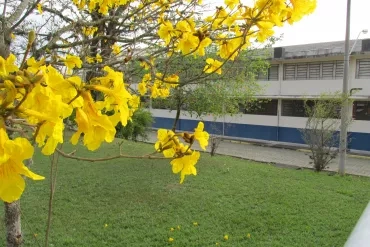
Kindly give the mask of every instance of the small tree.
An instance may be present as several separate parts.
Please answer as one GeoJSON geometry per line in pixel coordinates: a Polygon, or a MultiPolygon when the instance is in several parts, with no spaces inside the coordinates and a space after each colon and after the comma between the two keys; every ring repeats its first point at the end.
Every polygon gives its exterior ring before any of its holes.
{"type": "MultiPolygon", "coordinates": [[[[338,155],[338,148],[339,141],[338,130],[340,126],[340,121],[339,121],[341,105],[343,104],[343,97],[337,94],[333,94],[331,95],[321,95],[320,98],[313,100],[306,100],[304,104],[305,112],[307,119],[305,128],[301,130],[303,140],[308,145],[311,152],[310,156],[309,156],[313,163],[314,169],[316,171],[320,171],[326,168],[329,163],[338,155]]],[[[346,122],[347,126],[350,122],[346,122]]]]}
{"type": "Polygon", "coordinates": [[[120,122],[116,127],[116,137],[121,137],[127,140],[131,140],[136,141],[138,140],[138,137],[140,137],[144,140],[148,140],[148,135],[147,133],[153,122],[154,121],[151,113],[143,108],[140,108],[134,112],[132,117],[132,121],[128,122],[126,126],[122,126],[120,122]]]}

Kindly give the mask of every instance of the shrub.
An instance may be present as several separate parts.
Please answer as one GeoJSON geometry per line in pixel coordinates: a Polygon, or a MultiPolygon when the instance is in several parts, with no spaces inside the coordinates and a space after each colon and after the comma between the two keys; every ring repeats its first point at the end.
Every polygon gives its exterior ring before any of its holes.
{"type": "Polygon", "coordinates": [[[137,141],[138,137],[140,137],[144,140],[148,139],[147,131],[151,126],[154,121],[151,113],[148,111],[144,109],[141,108],[137,110],[134,113],[132,117],[132,121],[129,121],[126,126],[122,126],[120,122],[116,127],[117,133],[116,132],[116,137],[120,138],[124,138],[124,139],[137,141]]]}

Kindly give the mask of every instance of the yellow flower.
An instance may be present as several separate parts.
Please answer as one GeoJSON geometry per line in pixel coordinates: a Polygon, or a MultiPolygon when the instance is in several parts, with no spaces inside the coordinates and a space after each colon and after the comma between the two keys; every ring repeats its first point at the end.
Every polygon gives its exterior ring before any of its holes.
{"type": "Polygon", "coordinates": [[[172,23],[169,21],[163,21],[159,28],[158,33],[159,37],[163,40],[164,40],[166,45],[168,45],[173,35],[174,31],[174,29],[172,23]]]}
{"type": "Polygon", "coordinates": [[[108,224],[104,224],[104,228],[107,228],[108,226],[108,224]]]}
{"type": "Polygon", "coordinates": [[[90,64],[94,63],[95,62],[95,58],[94,57],[86,56],[86,62],[90,64]]]}
{"type": "Polygon", "coordinates": [[[132,100],[132,96],[127,90],[124,83],[123,78],[123,73],[114,71],[114,70],[107,66],[105,66],[103,70],[107,72],[106,76],[97,78],[101,83],[101,85],[92,86],[94,89],[104,93],[106,97],[104,99],[103,103],[104,107],[108,110],[114,110],[115,114],[119,114],[122,125],[126,126],[128,119],[129,121],[130,114],[129,110],[135,110],[135,105],[137,107],[140,102],[140,98],[136,98],[131,101],[131,108],[129,108],[129,101],[132,100]]]}
{"type": "Polygon", "coordinates": [[[208,146],[209,134],[205,131],[203,131],[204,127],[204,126],[203,122],[199,122],[197,128],[195,128],[194,136],[195,140],[198,140],[200,147],[204,150],[206,150],[206,146],[208,146]]]}
{"type": "Polygon", "coordinates": [[[170,231],[174,231],[175,229],[174,228],[170,228],[170,231]]]}
{"type": "Polygon", "coordinates": [[[103,60],[100,54],[96,54],[96,61],[97,63],[101,63],[103,60]]]}
{"type": "Polygon", "coordinates": [[[110,120],[108,116],[102,114],[97,108],[96,104],[93,100],[91,94],[88,92],[80,93],[84,100],[84,104],[82,108],[76,108],[76,116],[75,120],[78,126],[78,130],[71,138],[71,144],[76,145],[81,134],[84,133],[83,141],[85,146],[92,151],[98,149],[103,141],[109,142],[113,142],[116,132],[115,127],[110,120]]]}
{"type": "Polygon", "coordinates": [[[226,242],[229,238],[229,236],[228,235],[224,235],[224,239],[226,242]]]}
{"type": "Polygon", "coordinates": [[[113,53],[117,55],[120,53],[120,47],[116,44],[115,44],[111,46],[112,50],[113,53]]]}
{"type": "Polygon", "coordinates": [[[163,152],[163,154],[164,156],[169,158],[174,157],[175,153],[176,143],[178,143],[178,139],[175,135],[173,131],[169,130],[161,129],[159,129],[157,133],[157,137],[158,141],[155,144],[155,148],[157,151],[158,152],[163,152]]]}
{"type": "Polygon", "coordinates": [[[231,9],[233,9],[236,5],[240,3],[240,1],[238,0],[226,0],[224,1],[227,6],[231,9]]]}
{"type": "Polygon", "coordinates": [[[179,231],[181,229],[180,225],[178,225],[177,228],[179,231]]]}
{"type": "Polygon", "coordinates": [[[140,82],[138,85],[138,90],[140,94],[141,95],[145,95],[147,92],[147,86],[145,82],[140,82]]]}
{"type": "Polygon", "coordinates": [[[43,13],[42,6],[39,2],[37,5],[37,9],[40,14],[42,14],[43,13]]]}
{"type": "Polygon", "coordinates": [[[197,51],[198,55],[203,56],[205,55],[205,48],[212,44],[212,40],[209,38],[207,37],[203,39],[199,44],[198,50],[197,51]]]}
{"type": "Polygon", "coordinates": [[[10,54],[6,60],[2,57],[0,55],[0,78],[9,74],[10,73],[15,72],[19,70],[17,66],[15,65],[16,59],[16,57],[12,54],[10,54]]]}
{"type": "Polygon", "coordinates": [[[97,27],[82,27],[82,33],[83,31],[84,35],[89,36],[93,35],[98,29],[97,27]]]}
{"type": "Polygon", "coordinates": [[[71,55],[67,55],[65,59],[64,58],[64,63],[67,68],[68,68],[67,72],[68,74],[71,73],[72,69],[76,68],[74,67],[81,68],[82,64],[82,63],[81,59],[77,56],[71,55]]]}
{"type": "Polygon", "coordinates": [[[206,61],[207,65],[205,67],[203,71],[206,73],[211,73],[216,72],[214,73],[220,74],[222,73],[221,68],[222,62],[215,60],[211,58],[207,58],[206,61]]]}
{"type": "Polygon", "coordinates": [[[170,237],[168,240],[169,243],[172,243],[174,240],[174,238],[170,237]]]}
{"type": "Polygon", "coordinates": [[[166,77],[164,80],[166,82],[166,86],[169,87],[175,88],[176,87],[180,84],[178,84],[179,80],[179,76],[175,74],[173,74],[171,75],[166,77]]]}
{"type": "Polygon", "coordinates": [[[41,69],[39,68],[45,64],[45,58],[41,59],[40,61],[36,61],[34,57],[32,57],[28,59],[27,62],[28,67],[27,70],[28,71],[32,73],[36,73],[41,69]]]}
{"type": "Polygon", "coordinates": [[[193,222],[194,227],[195,226],[198,226],[198,223],[197,222],[193,222]]]}
{"type": "MultiPolygon", "coordinates": [[[[7,107],[8,105],[12,105],[15,99],[17,94],[17,90],[15,86],[12,81],[8,80],[5,80],[4,83],[5,92],[5,97],[2,97],[0,101],[1,103],[1,107],[7,107]]],[[[3,96],[3,95],[4,94],[0,95],[3,96]]],[[[4,92],[4,91],[0,91],[3,92],[4,92]]]]}
{"type": "Polygon", "coordinates": [[[177,173],[181,172],[180,175],[180,183],[183,183],[184,180],[186,175],[197,175],[197,172],[195,166],[200,156],[200,153],[196,151],[193,151],[191,155],[185,155],[181,158],[177,158],[171,161],[172,169],[173,173],[177,173]]]}
{"type": "Polygon", "coordinates": [[[140,97],[136,95],[131,95],[133,96],[129,99],[128,103],[131,108],[131,109],[136,110],[140,105],[140,97]]]}
{"type": "Polygon", "coordinates": [[[249,239],[251,238],[251,234],[249,232],[247,235],[248,240],[249,239]]]}
{"type": "Polygon", "coordinates": [[[25,186],[25,182],[22,175],[30,178],[34,180],[41,180],[45,178],[30,171],[23,163],[23,161],[32,157],[34,151],[32,146],[27,139],[18,137],[13,140],[9,140],[9,139],[4,128],[0,128],[0,199],[4,201],[9,203],[19,199],[24,190],[25,186]]]}
{"type": "Polygon", "coordinates": [[[234,60],[235,58],[238,54],[237,50],[239,45],[240,45],[241,40],[239,39],[231,39],[233,40],[223,41],[222,41],[220,45],[220,49],[218,53],[219,54],[221,58],[226,59],[234,60]]]}
{"type": "Polygon", "coordinates": [[[187,33],[183,33],[181,39],[179,39],[179,44],[178,42],[177,50],[180,50],[184,56],[190,53],[195,50],[198,46],[199,42],[199,38],[193,35],[193,33],[189,33],[191,32],[187,33]]]}

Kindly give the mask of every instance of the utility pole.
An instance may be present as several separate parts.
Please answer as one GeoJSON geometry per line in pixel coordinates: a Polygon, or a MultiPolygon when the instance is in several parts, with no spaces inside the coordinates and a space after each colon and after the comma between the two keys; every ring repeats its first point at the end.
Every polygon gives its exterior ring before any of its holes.
{"type": "Polygon", "coordinates": [[[345,175],[346,154],[347,146],[348,126],[349,112],[348,106],[349,98],[348,100],[349,78],[348,72],[349,70],[349,56],[350,58],[349,49],[350,25],[351,0],[347,0],[347,4],[346,27],[345,41],[344,62],[344,68],[343,83],[343,87],[342,92],[344,99],[341,110],[341,118],[340,135],[339,158],[339,175],[345,175]]]}

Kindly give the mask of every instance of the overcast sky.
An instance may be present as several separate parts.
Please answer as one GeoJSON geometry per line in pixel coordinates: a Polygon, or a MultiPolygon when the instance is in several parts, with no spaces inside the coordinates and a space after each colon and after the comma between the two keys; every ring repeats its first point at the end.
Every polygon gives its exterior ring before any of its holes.
{"type": "MultiPolygon", "coordinates": [[[[278,46],[294,45],[312,43],[345,40],[346,6],[348,0],[317,0],[317,7],[314,13],[304,18],[300,21],[292,25],[287,24],[282,28],[276,28],[276,34],[278,35],[282,33],[284,36],[282,41],[276,44],[278,46]]],[[[351,11],[351,39],[356,39],[360,31],[364,29],[369,29],[368,34],[361,34],[360,39],[370,38],[370,0],[352,0],[351,11]]],[[[222,0],[204,0],[205,3],[212,3],[216,5],[223,2],[222,0]]],[[[242,0],[243,3],[248,3],[252,0],[242,0]]]]}

